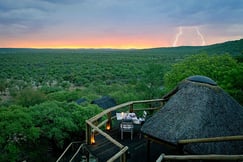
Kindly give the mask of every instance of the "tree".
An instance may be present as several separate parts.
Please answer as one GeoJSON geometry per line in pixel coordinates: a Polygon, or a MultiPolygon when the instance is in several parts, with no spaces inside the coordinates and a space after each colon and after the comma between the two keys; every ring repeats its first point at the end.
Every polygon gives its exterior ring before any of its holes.
{"type": "Polygon", "coordinates": [[[29,151],[33,149],[33,148],[37,143],[37,139],[39,138],[40,134],[40,129],[34,126],[33,121],[28,109],[24,108],[20,106],[12,106],[8,108],[0,108],[0,131],[0,144],[0,148],[1,148],[0,152],[1,156],[0,157],[0,161],[21,161],[25,160],[29,158],[29,151]]]}
{"type": "Polygon", "coordinates": [[[243,64],[238,63],[235,59],[228,55],[214,55],[210,56],[206,54],[200,54],[191,56],[178,63],[173,65],[172,69],[164,75],[164,81],[167,92],[175,87],[179,82],[188,77],[194,75],[201,75],[206,76],[216,81],[218,85],[229,93],[235,98],[242,104],[243,102],[243,92],[242,88],[243,80],[243,64]]]}
{"type": "Polygon", "coordinates": [[[6,80],[0,80],[0,94],[3,94],[6,90],[8,85],[6,80]]]}
{"type": "Polygon", "coordinates": [[[31,110],[31,114],[33,117],[35,126],[40,128],[41,130],[41,136],[45,139],[47,139],[56,145],[54,147],[60,148],[58,149],[63,149],[66,143],[70,143],[71,140],[73,135],[76,135],[81,132],[85,130],[85,120],[86,120],[100,112],[102,110],[95,105],[89,105],[91,104],[81,106],[76,104],[75,102],[71,103],[52,101],[46,101],[48,102],[41,103],[41,104],[30,107],[31,110]]]}
{"type": "Polygon", "coordinates": [[[77,131],[77,127],[73,122],[71,114],[59,105],[58,102],[52,101],[53,102],[48,101],[31,107],[30,110],[31,110],[31,114],[33,117],[35,126],[40,128],[42,133],[41,132],[41,136],[52,141],[56,144],[57,147],[62,148],[64,144],[65,140],[69,138],[71,132],[73,132],[77,131]]]}
{"type": "Polygon", "coordinates": [[[94,104],[89,104],[85,103],[82,105],[78,105],[75,103],[70,103],[66,105],[63,106],[67,109],[69,109],[70,112],[73,119],[73,121],[78,127],[78,133],[82,131],[84,132],[86,129],[86,123],[85,121],[101,112],[102,110],[101,108],[94,104]]]}
{"type": "Polygon", "coordinates": [[[147,99],[157,98],[160,97],[161,93],[161,88],[163,84],[163,79],[164,73],[167,68],[166,69],[165,65],[157,64],[148,64],[148,65],[144,72],[144,76],[142,80],[137,84],[137,89],[141,89],[139,90],[145,95],[144,98],[147,99]]]}
{"type": "Polygon", "coordinates": [[[18,93],[15,99],[16,103],[25,107],[28,107],[33,105],[38,104],[45,101],[46,100],[46,96],[41,91],[30,88],[26,88],[24,89],[18,93]]]}

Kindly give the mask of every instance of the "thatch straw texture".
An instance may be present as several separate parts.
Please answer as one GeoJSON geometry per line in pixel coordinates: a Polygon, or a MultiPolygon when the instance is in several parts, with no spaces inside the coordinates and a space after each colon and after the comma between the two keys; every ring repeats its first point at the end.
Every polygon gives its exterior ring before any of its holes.
{"type": "MultiPolygon", "coordinates": [[[[172,144],[177,144],[178,140],[189,139],[215,137],[226,136],[243,135],[243,107],[219,87],[216,85],[212,85],[205,83],[201,83],[188,80],[184,80],[178,87],[178,91],[173,95],[170,98],[163,108],[160,110],[145,122],[141,129],[143,133],[160,140],[168,142],[172,144]]],[[[198,143],[193,144],[189,144],[184,147],[185,151],[196,154],[236,154],[243,153],[243,141],[234,141],[230,142],[198,143]]]]}

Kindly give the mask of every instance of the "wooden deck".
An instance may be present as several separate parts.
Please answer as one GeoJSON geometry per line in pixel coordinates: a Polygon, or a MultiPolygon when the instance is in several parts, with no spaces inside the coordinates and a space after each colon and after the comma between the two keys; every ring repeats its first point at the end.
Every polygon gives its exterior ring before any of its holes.
{"type": "MultiPolygon", "coordinates": [[[[209,159],[207,155],[188,155],[176,156],[183,153],[174,147],[173,147],[164,141],[158,140],[154,138],[147,136],[146,138],[141,135],[140,132],[141,125],[135,125],[133,137],[132,141],[130,137],[130,133],[125,133],[122,141],[119,126],[120,123],[117,121],[115,117],[111,116],[112,112],[125,112],[152,111],[152,113],[157,110],[161,108],[167,100],[165,99],[154,99],[150,100],[132,101],[112,107],[103,111],[90,119],[86,120],[86,141],[80,145],[75,154],[70,156],[72,156],[71,161],[84,161],[81,159],[88,160],[85,158],[91,155],[95,157],[96,161],[100,162],[104,162],[108,160],[117,162],[121,160],[129,162],[152,162],[158,159],[169,160],[203,160],[201,159],[210,160],[243,160],[243,155],[211,155],[209,159]],[[112,127],[110,131],[105,131],[101,128],[104,127],[112,121],[112,127]],[[133,106],[139,104],[149,104],[149,108],[138,108],[133,106]],[[95,139],[95,144],[89,144],[92,142],[91,138],[93,132],[97,132],[95,139]],[[150,107],[153,105],[150,103],[155,103],[157,102],[161,103],[156,107],[150,107]],[[102,118],[107,118],[104,120],[99,120],[102,118]]],[[[193,139],[179,140],[178,143],[183,145],[192,143],[228,141],[243,140],[242,134],[237,136],[217,137],[211,138],[193,139]]],[[[71,147],[74,142],[72,142],[65,150],[62,155],[58,158],[57,162],[61,162],[66,161],[64,156],[71,147]]],[[[180,149],[181,147],[177,148],[180,149]]]]}
{"type": "MultiPolygon", "coordinates": [[[[128,162],[138,162],[155,161],[159,157],[161,153],[165,153],[168,154],[173,150],[170,150],[164,146],[160,145],[156,143],[151,143],[150,146],[150,156],[148,160],[147,153],[147,139],[142,136],[140,130],[141,126],[139,125],[135,125],[133,137],[133,140],[131,140],[130,135],[130,133],[124,133],[124,138],[125,139],[121,140],[120,133],[119,124],[117,123],[113,123],[113,127],[110,131],[106,131],[110,136],[125,146],[128,146],[127,159],[128,162]]],[[[86,145],[86,149],[100,162],[104,162],[106,161],[118,152],[119,152],[119,148],[104,137],[104,136],[100,135],[96,135],[95,138],[95,144],[91,145],[86,145]]]]}

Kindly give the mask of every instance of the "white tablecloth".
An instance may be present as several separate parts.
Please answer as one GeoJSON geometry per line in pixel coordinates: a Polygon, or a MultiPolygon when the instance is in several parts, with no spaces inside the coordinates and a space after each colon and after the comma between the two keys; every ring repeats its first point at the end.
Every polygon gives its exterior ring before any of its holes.
{"type": "Polygon", "coordinates": [[[141,122],[137,117],[135,113],[127,113],[121,112],[123,113],[116,113],[116,116],[117,120],[131,119],[132,120],[134,124],[140,124],[141,122]]]}

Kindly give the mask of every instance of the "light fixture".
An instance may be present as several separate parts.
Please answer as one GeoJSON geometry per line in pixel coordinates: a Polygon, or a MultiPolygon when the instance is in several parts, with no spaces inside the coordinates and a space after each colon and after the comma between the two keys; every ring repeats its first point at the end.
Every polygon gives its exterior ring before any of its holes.
{"type": "Polygon", "coordinates": [[[90,140],[91,144],[95,144],[95,133],[92,131],[90,140]]]}
{"type": "Polygon", "coordinates": [[[111,121],[109,119],[106,123],[106,130],[108,130],[108,132],[111,128],[111,121]]]}

